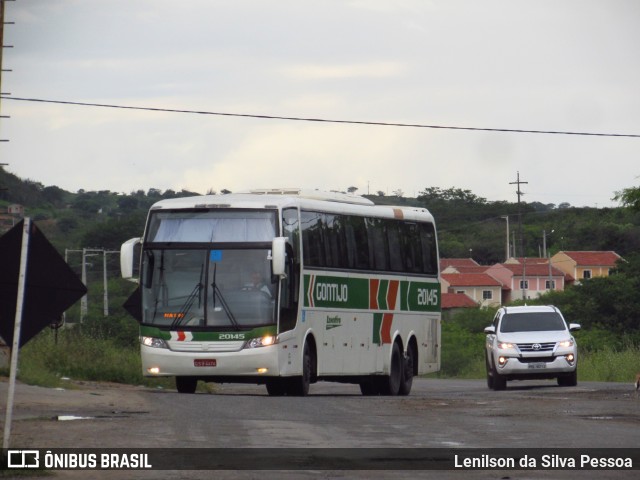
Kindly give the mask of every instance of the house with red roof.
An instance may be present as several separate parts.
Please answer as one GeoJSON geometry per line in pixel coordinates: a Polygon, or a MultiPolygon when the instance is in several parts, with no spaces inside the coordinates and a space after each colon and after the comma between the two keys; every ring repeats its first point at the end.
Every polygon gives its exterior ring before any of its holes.
{"type": "Polygon", "coordinates": [[[485,273],[443,273],[441,276],[441,282],[442,292],[451,293],[464,294],[475,302],[477,306],[499,306],[502,302],[502,284],[495,278],[485,273]]]}
{"type": "Polygon", "coordinates": [[[499,281],[504,286],[503,290],[504,296],[502,300],[503,303],[508,303],[514,300],[536,298],[545,293],[551,290],[564,290],[565,284],[565,276],[564,272],[548,264],[533,262],[529,263],[526,259],[522,259],[522,263],[500,263],[492,266],[487,269],[487,274],[499,281]]]}
{"type": "Polygon", "coordinates": [[[442,272],[448,267],[477,267],[480,265],[476,261],[471,258],[440,258],[440,268],[442,272]]]}
{"type": "Polygon", "coordinates": [[[478,308],[478,304],[464,293],[453,293],[443,292],[441,298],[442,318],[445,320],[451,320],[460,310],[468,308],[478,308]]]}
{"type": "Polygon", "coordinates": [[[578,283],[582,280],[597,277],[604,277],[608,276],[611,270],[615,268],[618,261],[623,260],[618,254],[613,251],[560,251],[550,258],[552,266],[564,272],[574,281],[578,283]]]}

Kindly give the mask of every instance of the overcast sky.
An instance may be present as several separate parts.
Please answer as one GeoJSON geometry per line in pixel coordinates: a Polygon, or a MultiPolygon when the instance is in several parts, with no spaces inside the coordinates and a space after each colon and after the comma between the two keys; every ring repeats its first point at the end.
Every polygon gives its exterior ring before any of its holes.
{"type": "MultiPolygon", "coordinates": [[[[1,91],[22,98],[242,114],[431,125],[640,135],[640,2],[636,0],[124,0],[19,0],[7,3],[4,20],[16,23],[5,27],[5,50],[1,91]]],[[[11,141],[0,145],[0,163],[19,176],[75,192],[79,189],[124,192],[153,188],[197,191],[278,187],[297,187],[344,190],[354,185],[360,193],[401,191],[412,197],[428,187],[469,189],[486,199],[515,201],[515,179],[519,170],[526,201],[607,207],[616,191],[640,184],[640,138],[514,133],[323,123],[116,109],[2,99],[1,137],[11,141]]]]}

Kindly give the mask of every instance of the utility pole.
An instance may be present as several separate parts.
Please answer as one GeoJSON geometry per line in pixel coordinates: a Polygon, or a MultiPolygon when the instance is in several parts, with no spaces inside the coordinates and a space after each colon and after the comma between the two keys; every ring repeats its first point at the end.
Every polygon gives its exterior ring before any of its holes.
{"type": "MultiPolygon", "coordinates": [[[[87,287],[87,272],[86,268],[87,264],[87,257],[97,256],[104,251],[101,249],[92,249],[82,248],[82,268],[81,279],[83,284],[87,287]]],[[[82,297],[81,302],[80,323],[82,323],[86,317],[88,313],[88,290],[87,293],[82,297]]]]}
{"type": "MultiPolygon", "coordinates": [[[[4,44],[4,24],[13,25],[15,22],[5,22],[4,18],[5,16],[5,0],[0,0],[0,96],[5,95],[9,95],[9,93],[2,92],[2,72],[9,72],[12,70],[6,70],[2,68],[3,64],[3,52],[5,48],[11,48],[13,47],[4,44]]],[[[0,142],[8,142],[8,139],[0,139],[0,142]]],[[[9,165],[6,163],[0,163],[0,166],[4,166],[9,165]]],[[[10,118],[4,115],[0,115],[0,118],[10,118]]],[[[6,188],[0,187],[0,191],[8,190],[6,188]]],[[[1,113],[1,107],[0,110],[1,113]]]]}
{"type": "Polygon", "coordinates": [[[501,216],[501,218],[506,220],[506,238],[505,261],[508,261],[510,257],[510,247],[509,240],[510,242],[509,233],[509,217],[510,216],[506,215],[505,216],[501,216]]]}
{"type": "Polygon", "coordinates": [[[519,170],[517,173],[517,180],[514,182],[510,182],[510,184],[517,184],[517,189],[516,193],[518,198],[518,227],[520,239],[520,249],[524,264],[523,267],[523,278],[522,276],[523,283],[522,296],[523,300],[526,300],[526,288],[524,288],[526,285],[526,255],[524,249],[524,239],[522,222],[521,201],[521,196],[525,194],[521,190],[520,186],[523,184],[528,184],[528,182],[520,180],[519,170]]]}
{"type": "Polygon", "coordinates": [[[118,255],[121,251],[111,251],[103,250],[103,312],[105,317],[109,316],[109,310],[108,289],[107,266],[107,255],[117,253],[118,255]]]}

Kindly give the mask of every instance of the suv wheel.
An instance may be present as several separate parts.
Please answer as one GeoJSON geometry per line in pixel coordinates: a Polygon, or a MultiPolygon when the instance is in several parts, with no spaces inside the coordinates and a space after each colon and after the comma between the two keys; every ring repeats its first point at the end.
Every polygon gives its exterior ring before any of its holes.
{"type": "Polygon", "coordinates": [[[495,368],[496,367],[492,367],[493,387],[493,389],[497,391],[506,389],[507,379],[502,376],[498,374],[495,368]]]}
{"type": "Polygon", "coordinates": [[[494,389],[494,378],[493,374],[489,361],[488,356],[485,351],[486,379],[487,377],[487,387],[490,389],[494,389]]]}
{"type": "Polygon", "coordinates": [[[573,386],[577,386],[577,368],[575,371],[569,374],[563,375],[557,377],[557,382],[559,386],[568,387],[573,386]]]}

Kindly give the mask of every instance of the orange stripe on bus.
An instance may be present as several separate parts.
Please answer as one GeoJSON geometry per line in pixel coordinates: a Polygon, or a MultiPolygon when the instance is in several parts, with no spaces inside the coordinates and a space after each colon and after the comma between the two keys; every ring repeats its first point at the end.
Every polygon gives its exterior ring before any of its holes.
{"type": "Polygon", "coordinates": [[[389,310],[395,310],[397,298],[397,295],[400,283],[398,280],[391,280],[389,284],[387,295],[387,305],[389,310]]]}
{"type": "Polygon", "coordinates": [[[380,280],[378,279],[370,279],[369,286],[369,298],[370,300],[369,304],[369,308],[373,310],[377,310],[379,308],[377,299],[380,280]]]}
{"type": "Polygon", "coordinates": [[[388,313],[383,315],[383,319],[381,329],[381,338],[382,344],[391,344],[391,327],[393,319],[393,314],[388,313]]]}

